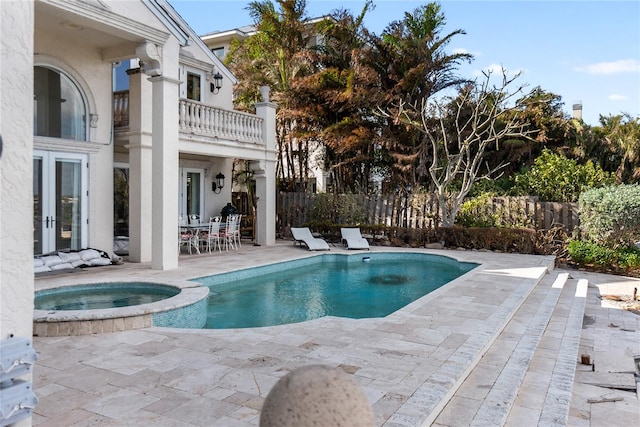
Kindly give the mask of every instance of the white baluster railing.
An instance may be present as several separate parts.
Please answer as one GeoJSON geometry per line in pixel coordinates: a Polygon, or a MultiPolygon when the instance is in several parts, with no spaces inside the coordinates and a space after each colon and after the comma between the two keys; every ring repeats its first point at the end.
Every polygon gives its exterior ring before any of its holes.
{"type": "MultiPolygon", "coordinates": [[[[215,137],[244,143],[263,144],[262,125],[263,119],[254,115],[237,111],[223,109],[186,99],[180,99],[178,113],[179,131],[207,137],[215,137]]],[[[118,127],[129,126],[129,91],[114,92],[114,126],[118,127]]]]}
{"type": "Polygon", "coordinates": [[[261,144],[263,139],[262,132],[262,119],[252,114],[230,110],[226,110],[207,105],[194,101],[186,99],[180,99],[180,115],[179,130],[182,132],[188,132],[195,135],[210,136],[242,142],[257,144],[261,144]],[[182,110],[187,113],[182,115],[182,110]]]}

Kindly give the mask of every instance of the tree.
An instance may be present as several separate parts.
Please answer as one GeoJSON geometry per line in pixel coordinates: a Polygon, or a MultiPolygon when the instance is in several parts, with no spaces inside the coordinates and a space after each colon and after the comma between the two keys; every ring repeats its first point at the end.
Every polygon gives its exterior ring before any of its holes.
{"type": "Polygon", "coordinates": [[[628,114],[622,114],[613,116],[600,116],[600,132],[607,143],[610,147],[618,161],[619,165],[615,173],[617,177],[621,182],[630,183],[640,183],[640,117],[634,118],[628,114]]]}
{"type": "Polygon", "coordinates": [[[574,160],[553,152],[548,149],[544,149],[541,155],[535,160],[533,165],[530,169],[516,175],[514,180],[517,187],[511,189],[515,193],[539,197],[542,201],[569,202],[577,201],[581,193],[588,189],[615,184],[616,180],[614,176],[589,160],[583,165],[574,160]]]}
{"type": "Polygon", "coordinates": [[[494,147],[498,149],[498,143],[506,138],[529,138],[535,130],[527,128],[528,123],[521,121],[523,106],[516,102],[515,97],[523,91],[524,86],[520,86],[512,92],[508,91],[519,75],[509,79],[503,69],[501,84],[497,86],[491,86],[491,73],[486,73],[483,82],[476,81],[461,88],[456,97],[445,97],[439,100],[423,101],[419,104],[401,103],[393,114],[393,120],[417,131],[422,135],[420,153],[429,153],[428,173],[433,183],[439,204],[441,224],[446,227],[454,225],[456,216],[466,196],[476,181],[494,176],[504,165],[500,165],[481,171],[486,152],[494,147]]]}
{"type": "Polygon", "coordinates": [[[314,32],[314,27],[309,25],[306,13],[306,0],[276,0],[276,4],[269,0],[250,2],[247,8],[257,30],[255,35],[241,42],[234,42],[226,61],[230,68],[238,78],[239,84],[236,88],[236,102],[249,110],[258,98],[258,86],[267,85],[271,87],[272,100],[279,105],[276,120],[276,132],[278,150],[277,175],[281,183],[295,184],[308,178],[310,152],[312,139],[307,137],[305,117],[300,115],[295,108],[295,95],[292,89],[296,81],[310,72],[310,42],[314,32]]]}
{"type": "Polygon", "coordinates": [[[565,115],[562,108],[564,104],[560,96],[544,90],[539,85],[516,102],[523,107],[513,112],[519,115],[521,121],[528,123],[527,130],[533,131],[525,138],[508,138],[500,142],[501,150],[489,152],[486,160],[490,166],[496,166],[500,164],[508,164],[503,171],[507,176],[525,167],[530,167],[534,160],[539,157],[543,149],[550,148],[564,153],[568,152],[568,146],[572,144],[575,139],[575,129],[573,121],[565,115]]]}
{"type": "Polygon", "coordinates": [[[325,166],[331,173],[334,192],[370,192],[372,168],[376,161],[375,150],[375,142],[378,125],[369,112],[375,109],[375,97],[373,92],[377,86],[378,77],[362,61],[363,53],[369,48],[366,43],[367,33],[363,26],[364,17],[373,5],[369,0],[364,6],[359,15],[355,16],[345,10],[333,11],[331,20],[325,20],[316,27],[323,41],[314,52],[315,72],[298,81],[295,90],[298,110],[304,113],[308,120],[316,122],[318,139],[325,147],[325,166]]]}
{"type": "MultiPolygon", "coordinates": [[[[446,24],[445,17],[438,3],[431,2],[406,13],[403,19],[389,24],[380,36],[371,36],[369,42],[371,48],[365,61],[379,77],[379,94],[376,99],[378,106],[384,111],[392,112],[399,105],[420,105],[446,89],[458,87],[470,81],[455,74],[460,63],[471,61],[472,55],[465,53],[449,53],[445,50],[454,37],[465,34],[464,30],[458,29],[445,35],[441,34],[446,24]]],[[[429,159],[422,150],[421,135],[415,128],[398,126],[393,120],[381,122],[380,139],[391,161],[391,180],[399,184],[426,183],[428,175],[425,161],[429,159]]],[[[419,121],[420,111],[403,110],[402,114],[410,116],[411,120],[419,121]]]]}

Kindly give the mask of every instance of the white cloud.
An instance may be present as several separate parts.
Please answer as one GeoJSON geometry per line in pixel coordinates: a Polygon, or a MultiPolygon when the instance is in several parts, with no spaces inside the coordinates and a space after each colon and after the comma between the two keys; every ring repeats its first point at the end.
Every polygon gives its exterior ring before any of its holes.
{"type": "Polygon", "coordinates": [[[601,75],[606,74],[612,74],[628,72],[640,72],[640,62],[635,59],[627,59],[625,60],[620,60],[608,62],[601,62],[580,67],[575,67],[574,70],[580,72],[585,72],[589,74],[601,75]]]}
{"type": "Polygon", "coordinates": [[[608,96],[609,101],[610,100],[615,101],[627,100],[628,98],[627,96],[618,94],[612,94],[608,96]]]}

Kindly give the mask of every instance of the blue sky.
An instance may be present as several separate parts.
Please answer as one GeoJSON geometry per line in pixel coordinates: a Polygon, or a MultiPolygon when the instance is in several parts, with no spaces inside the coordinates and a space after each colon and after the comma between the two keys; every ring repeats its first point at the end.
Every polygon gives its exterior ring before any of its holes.
{"type": "MultiPolygon", "coordinates": [[[[640,116],[640,2],[634,0],[622,1],[462,1],[446,0],[440,2],[447,22],[443,35],[460,28],[467,34],[454,37],[449,47],[450,51],[466,51],[476,56],[472,64],[460,66],[459,73],[466,77],[476,77],[481,74],[481,70],[506,68],[510,73],[521,72],[520,82],[529,84],[529,89],[538,86],[562,97],[565,113],[571,114],[572,104],[579,102],[583,103],[583,118],[587,124],[597,125],[599,115],[628,113],[635,117],[640,116]]],[[[168,0],[199,35],[218,30],[227,30],[252,23],[246,8],[249,1],[239,0],[168,0]]],[[[365,26],[378,35],[391,21],[403,19],[404,13],[428,2],[397,0],[374,0],[375,9],[368,13],[365,26]]],[[[322,16],[337,8],[349,9],[355,14],[359,13],[365,1],[357,0],[329,1],[321,0],[307,0],[309,17],[322,16]]]]}

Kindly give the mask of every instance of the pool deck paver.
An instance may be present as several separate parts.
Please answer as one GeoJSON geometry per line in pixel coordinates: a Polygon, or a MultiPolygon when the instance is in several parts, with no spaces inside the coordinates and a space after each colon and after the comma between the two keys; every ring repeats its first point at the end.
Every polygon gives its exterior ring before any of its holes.
{"type": "MultiPolygon", "coordinates": [[[[465,412],[457,412],[454,425],[468,425],[464,420],[472,419],[483,404],[461,386],[467,377],[479,378],[492,384],[496,382],[497,374],[479,362],[502,333],[518,326],[510,320],[553,267],[553,259],[548,257],[465,251],[410,250],[445,255],[464,261],[481,262],[481,267],[382,319],[348,319],[328,317],[296,324],[250,329],[220,330],[197,330],[154,328],[71,337],[34,337],[34,346],[40,357],[34,370],[34,390],[40,399],[33,418],[33,425],[54,426],[108,425],[113,426],[257,426],[263,399],[279,378],[299,367],[312,364],[325,364],[344,369],[361,386],[373,408],[377,425],[394,426],[430,425],[449,401],[464,403],[465,412]]],[[[279,242],[274,248],[243,245],[239,252],[181,256],[179,269],[167,271],[152,270],[146,265],[128,263],[74,274],[36,278],[36,289],[62,283],[83,283],[121,278],[128,280],[161,278],[181,280],[314,255],[288,242],[279,242]]],[[[540,340],[552,354],[562,336],[561,330],[556,341],[548,337],[540,340]]],[[[372,251],[408,251],[404,249],[372,246],[372,251]]],[[[512,352],[519,343],[515,340],[502,342],[512,352]]],[[[330,253],[348,253],[336,245],[330,253]]],[[[368,253],[350,251],[352,257],[368,253]]],[[[627,327],[635,327],[628,319],[627,327]]]]}

